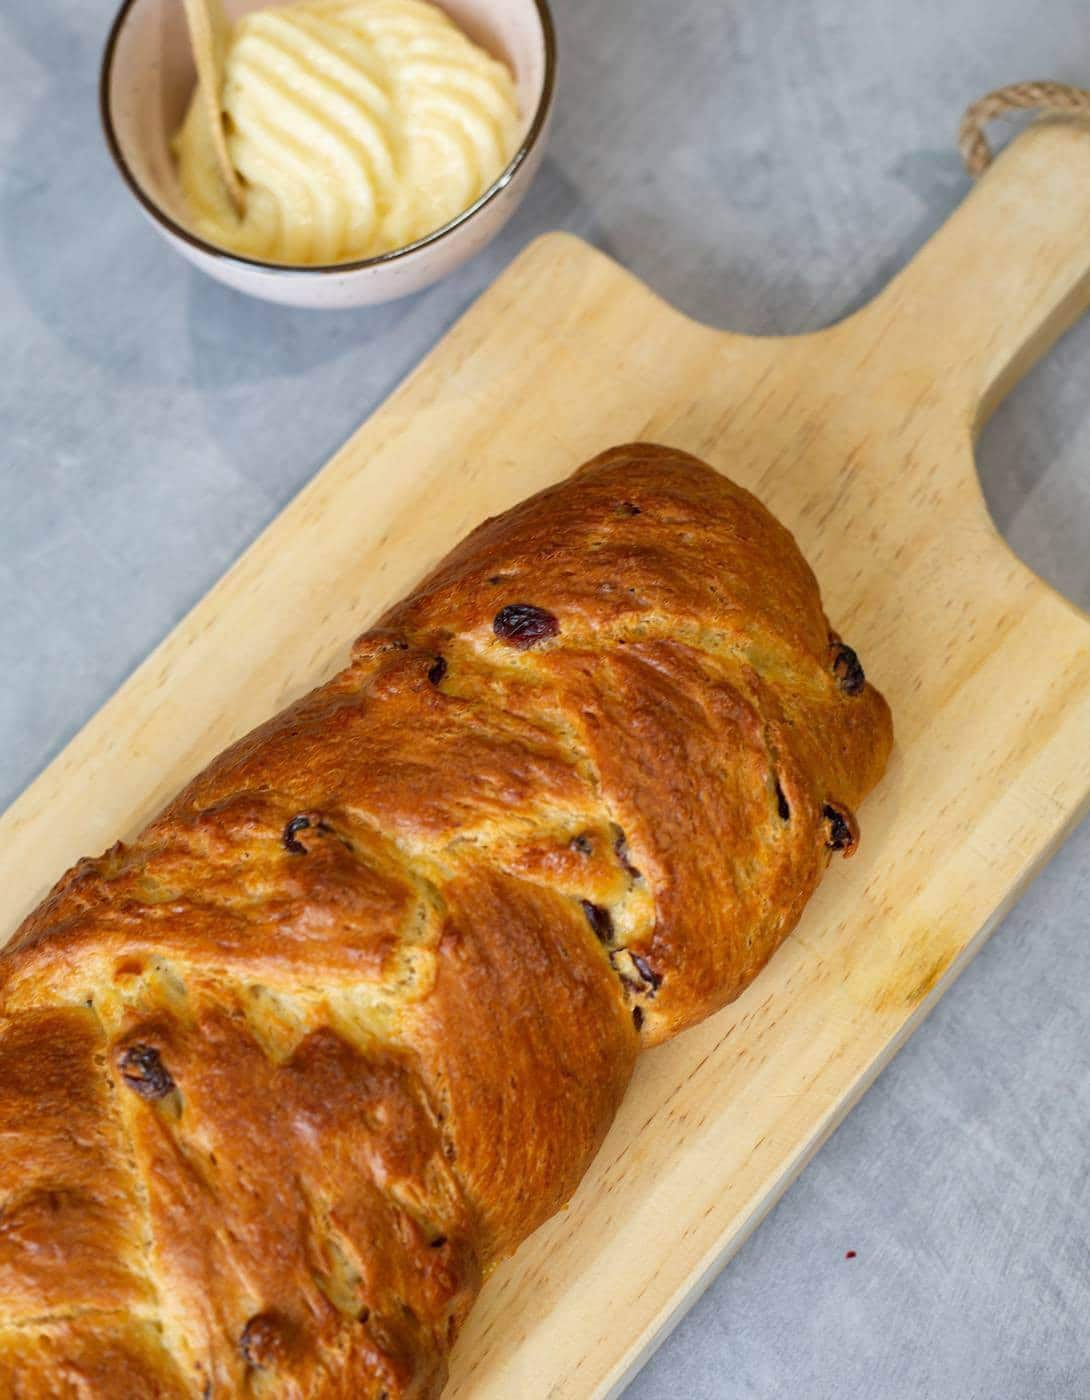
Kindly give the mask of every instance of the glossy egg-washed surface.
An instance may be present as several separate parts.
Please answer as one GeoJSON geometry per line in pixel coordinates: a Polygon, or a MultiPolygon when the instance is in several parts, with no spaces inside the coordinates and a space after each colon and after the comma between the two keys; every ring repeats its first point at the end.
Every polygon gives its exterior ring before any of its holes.
{"type": "Polygon", "coordinates": [[[824,618],[816,582],[788,532],[750,495],[684,453],[639,444],[609,451],[560,484],[479,528],[357,644],[348,668],[216,759],[133,843],[77,865],[23,925],[0,961],[0,1395],[426,1398],[440,1392],[450,1347],[488,1269],[569,1198],[606,1133],[639,1053],[736,997],[794,925],[833,852],[855,849],[854,808],[882,773],[891,742],[890,712],[824,618]]]}

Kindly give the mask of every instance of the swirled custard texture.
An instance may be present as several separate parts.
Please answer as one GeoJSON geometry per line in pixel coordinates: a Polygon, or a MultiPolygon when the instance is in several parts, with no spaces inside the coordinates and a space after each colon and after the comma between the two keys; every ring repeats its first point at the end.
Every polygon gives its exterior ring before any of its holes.
{"type": "Polygon", "coordinates": [[[245,215],[237,218],[217,171],[204,106],[194,97],[175,142],[181,185],[198,233],[232,251],[270,261],[315,265],[369,257],[412,243],[465,210],[502,172],[518,144],[519,116],[513,79],[507,68],[472,42],[440,9],[424,0],[307,0],[246,15],[235,27],[226,57],[223,101],[231,157],[247,188],[245,215]]]}

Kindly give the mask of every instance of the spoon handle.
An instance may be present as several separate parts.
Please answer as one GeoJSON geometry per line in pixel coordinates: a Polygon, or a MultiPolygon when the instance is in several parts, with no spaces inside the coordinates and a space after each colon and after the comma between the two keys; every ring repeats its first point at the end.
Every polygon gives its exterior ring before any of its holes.
{"type": "Polygon", "coordinates": [[[220,0],[183,0],[184,7],[198,78],[198,86],[206,107],[214,151],[223,181],[236,213],[241,218],[245,212],[245,194],[241,181],[228,152],[221,102],[224,77],[224,61],[228,32],[228,24],[220,0]]]}

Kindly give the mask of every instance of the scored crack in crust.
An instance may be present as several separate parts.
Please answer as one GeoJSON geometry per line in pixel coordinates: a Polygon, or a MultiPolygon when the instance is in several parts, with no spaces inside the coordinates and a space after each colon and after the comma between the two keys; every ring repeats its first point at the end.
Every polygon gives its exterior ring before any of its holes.
{"type": "Polygon", "coordinates": [[[852,650],[828,629],[815,580],[790,535],[753,497],[695,459],[663,447],[636,444],[603,453],[566,481],[481,526],[356,644],[348,668],[214,760],[132,844],[80,862],[26,920],[0,963],[0,1393],[23,1397],[262,1396],[403,1400],[440,1393],[450,1349],[486,1272],[571,1196],[609,1127],[640,1048],[663,1040],[738,996],[793,927],[834,850],[850,856],[859,838],[853,810],[882,774],[892,741],[889,711],[852,650]]]}

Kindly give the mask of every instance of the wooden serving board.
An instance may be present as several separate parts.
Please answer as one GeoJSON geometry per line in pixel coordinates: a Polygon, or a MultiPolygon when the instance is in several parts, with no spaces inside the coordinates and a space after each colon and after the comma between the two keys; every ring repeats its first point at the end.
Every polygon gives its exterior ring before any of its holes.
{"type": "Polygon", "coordinates": [[[573,1203],[492,1276],[456,1352],[449,1396],[502,1400],[614,1395],[769,1207],[947,987],[1090,799],[1090,622],[1014,558],[992,525],[975,477],[972,440],[985,415],[1026,368],[1090,303],[1090,132],[1075,125],[1040,124],[1018,139],[912,265],[868,308],[820,335],[764,340],[725,334],[683,318],[610,260],[566,235],[535,242],[2,818],[0,928],[10,929],[72,860],[136,830],[206,759],[343,663],[349,641],[476,523],[563,476],[601,448],[630,439],[653,439],[698,453],[753,490],[793,529],[818,574],[832,621],[858,648],[896,715],[897,747],[890,774],[862,811],[863,847],[851,864],[836,863],[796,933],[736,1005],[642,1060],[618,1121],[573,1203]]]}

